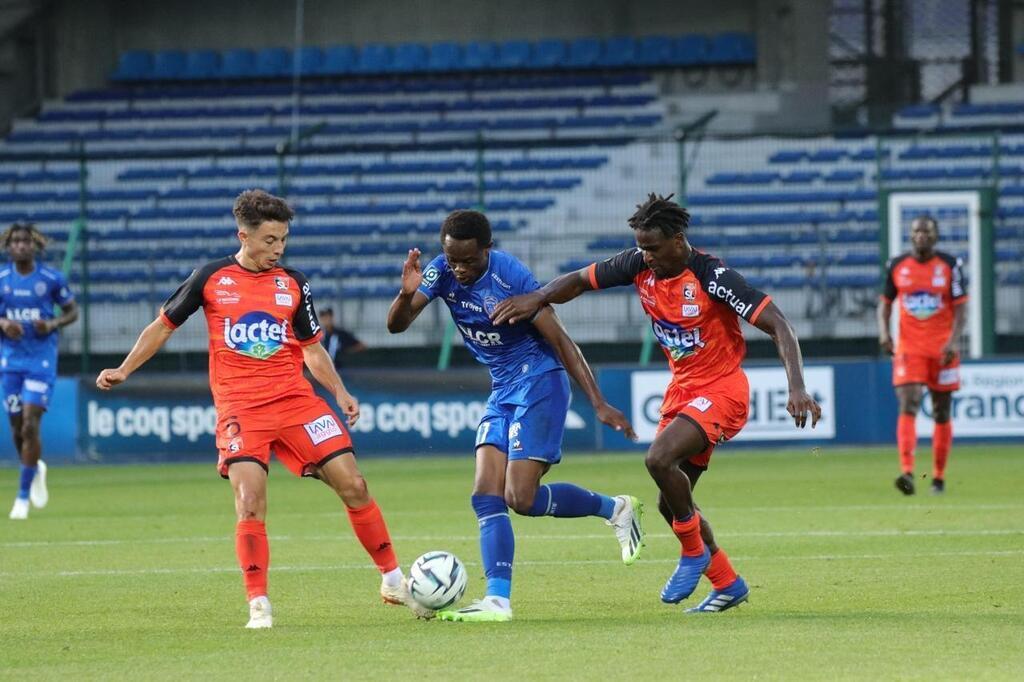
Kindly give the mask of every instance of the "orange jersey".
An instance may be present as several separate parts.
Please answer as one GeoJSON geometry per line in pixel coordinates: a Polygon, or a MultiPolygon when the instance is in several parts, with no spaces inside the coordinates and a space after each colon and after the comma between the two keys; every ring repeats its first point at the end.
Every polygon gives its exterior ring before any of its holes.
{"type": "Polygon", "coordinates": [[[321,334],[308,282],[300,272],[278,266],[268,271],[254,272],[242,268],[232,256],[205,265],[195,271],[163,305],[160,318],[170,329],[175,329],[200,307],[204,308],[209,334],[210,382],[215,404],[219,412],[264,407],[283,398],[298,396],[314,396],[312,388],[302,375],[303,359],[302,347],[320,340],[321,334]]]}
{"type": "Polygon", "coordinates": [[[942,349],[952,334],[954,315],[953,308],[967,301],[961,260],[947,253],[937,252],[927,261],[920,262],[907,252],[889,260],[882,298],[887,301],[897,303],[899,318],[899,333],[895,353],[939,357],[942,349]]]}
{"type": "Polygon", "coordinates": [[[735,372],[745,357],[746,349],[738,318],[754,323],[771,298],[748,285],[744,278],[715,257],[693,250],[684,272],[672,278],[658,280],[645,263],[642,251],[633,248],[589,267],[590,284],[595,289],[634,284],[643,308],[650,318],[654,333],[669,362],[675,384],[687,389],[703,387],[735,372]]]}

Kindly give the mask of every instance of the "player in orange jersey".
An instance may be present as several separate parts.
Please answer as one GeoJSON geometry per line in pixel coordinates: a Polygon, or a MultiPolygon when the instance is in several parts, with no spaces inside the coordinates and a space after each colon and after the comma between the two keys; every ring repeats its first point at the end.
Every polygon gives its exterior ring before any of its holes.
{"type": "Polygon", "coordinates": [[[660,490],[659,507],[681,543],[681,557],[677,568],[660,594],[665,603],[677,603],[690,596],[704,573],[709,577],[713,589],[707,598],[689,612],[721,612],[747,600],[748,589],[744,579],[736,574],[725,552],[716,545],[711,528],[693,500],[692,488],[708,466],[714,447],[738,434],[748,419],[749,385],[741,366],[746,350],[738,319],[743,319],[769,334],[776,343],[787,374],[790,392],[787,408],[798,427],[804,427],[810,412],[812,428],[821,417],[820,407],[805,389],[799,344],[791,326],[767,295],[749,286],[743,278],[720,260],[691,248],[686,237],[690,214],[669,198],[651,195],[629,220],[638,246],[606,260],[556,278],[541,289],[499,303],[492,316],[496,324],[529,318],[544,305],[567,302],[586,292],[616,286],[634,285],[672,370],[672,380],[664,397],[658,434],[647,452],[646,467],[660,490]]]}
{"type": "Polygon", "coordinates": [[[237,517],[236,550],[250,605],[248,628],[272,627],[271,607],[267,595],[269,548],[265,525],[268,466],[271,451],[294,475],[318,478],[332,488],[344,503],[354,532],[382,574],[381,596],[387,603],[406,604],[421,617],[433,616],[411,599],[383,518],[357,466],[348,429],[301,375],[304,363],[316,380],[333,394],[351,426],[359,417],[359,403],[345,388],[320,340],[322,335],[308,282],[302,273],[280,265],[294,212],[285,201],[257,189],[241,193],[233,204],[240,246],[236,255],[211,262],[197,269],[164,304],[157,319],[145,328],[119,368],[102,370],[95,384],[104,391],[121,383],[153,356],[188,317],[203,307],[209,332],[210,382],[217,413],[218,473],[233,484],[237,517]]]}
{"type": "Polygon", "coordinates": [[[906,495],[914,494],[914,454],[917,438],[915,423],[925,385],[931,395],[934,423],[932,492],[939,495],[945,491],[945,470],[952,443],[951,404],[953,391],[959,389],[960,341],[965,325],[967,297],[960,258],[934,249],[938,239],[938,225],[934,218],[922,215],[911,223],[911,251],[890,259],[882,294],[877,309],[880,345],[884,352],[893,355],[893,382],[899,403],[897,442],[902,472],[895,482],[897,488],[906,495]],[[890,329],[890,318],[894,301],[899,303],[899,336],[895,349],[890,329]]]}

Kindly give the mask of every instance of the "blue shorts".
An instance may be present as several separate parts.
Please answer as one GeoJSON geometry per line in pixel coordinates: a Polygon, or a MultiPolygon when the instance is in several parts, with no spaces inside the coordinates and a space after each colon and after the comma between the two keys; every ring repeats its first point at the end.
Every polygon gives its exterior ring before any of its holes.
{"type": "Polygon", "coordinates": [[[2,376],[4,402],[8,415],[21,414],[23,404],[32,404],[47,408],[54,388],[55,378],[51,375],[31,372],[3,371],[2,376]]]}
{"type": "Polygon", "coordinates": [[[572,399],[567,372],[559,370],[545,373],[514,386],[495,390],[489,398],[484,415],[477,430],[476,446],[491,445],[506,453],[510,461],[528,459],[554,464],[559,463],[566,416],[572,399]]]}

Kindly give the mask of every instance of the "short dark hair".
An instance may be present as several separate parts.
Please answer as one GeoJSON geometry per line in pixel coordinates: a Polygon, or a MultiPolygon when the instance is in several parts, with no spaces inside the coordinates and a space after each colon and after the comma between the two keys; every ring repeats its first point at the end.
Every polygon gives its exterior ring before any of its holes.
{"type": "Polygon", "coordinates": [[[39,251],[44,250],[48,243],[48,239],[33,223],[23,223],[15,222],[0,235],[4,248],[9,247],[11,239],[16,232],[25,232],[34,243],[39,251]]]}
{"type": "Polygon", "coordinates": [[[275,221],[287,223],[294,217],[294,212],[285,200],[258,189],[243,191],[235,200],[232,212],[239,225],[252,229],[258,228],[264,221],[275,221]]]}
{"type": "Polygon", "coordinates": [[[674,194],[665,197],[650,193],[646,202],[637,206],[637,211],[627,220],[630,227],[635,230],[659,230],[667,237],[672,237],[681,233],[685,233],[689,226],[690,218],[689,212],[677,203],[671,200],[674,194]]]}
{"type": "Polygon", "coordinates": [[[446,236],[457,240],[476,239],[479,248],[486,248],[492,246],[492,232],[490,222],[482,212],[471,210],[456,210],[447,216],[441,226],[440,235],[442,244],[446,236]]]}

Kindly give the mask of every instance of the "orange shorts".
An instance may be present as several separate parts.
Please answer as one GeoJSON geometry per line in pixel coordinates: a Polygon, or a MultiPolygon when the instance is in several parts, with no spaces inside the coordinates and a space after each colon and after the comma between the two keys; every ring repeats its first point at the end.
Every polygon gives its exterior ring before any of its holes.
{"type": "Polygon", "coordinates": [[[901,353],[894,356],[893,363],[893,386],[899,386],[913,384],[925,384],[930,391],[941,392],[957,391],[960,387],[960,360],[959,355],[955,355],[952,361],[946,365],[941,365],[941,358],[919,355],[901,353]]]}
{"type": "Polygon", "coordinates": [[[707,467],[715,446],[735,436],[747,422],[749,410],[749,383],[743,370],[739,370],[714,382],[698,388],[685,388],[673,382],[667,388],[661,411],[662,418],[657,429],[659,433],[675,419],[679,417],[687,419],[699,427],[706,436],[707,446],[702,452],[689,458],[690,462],[701,467],[707,467]]]}
{"type": "Polygon", "coordinates": [[[324,400],[316,396],[300,396],[279,401],[267,407],[253,410],[226,410],[218,415],[216,439],[219,454],[218,469],[221,476],[227,478],[228,467],[235,462],[246,461],[256,462],[268,471],[271,450],[279,461],[297,476],[312,476],[318,467],[337,456],[353,452],[352,440],[343,420],[338,417],[324,400]]]}

